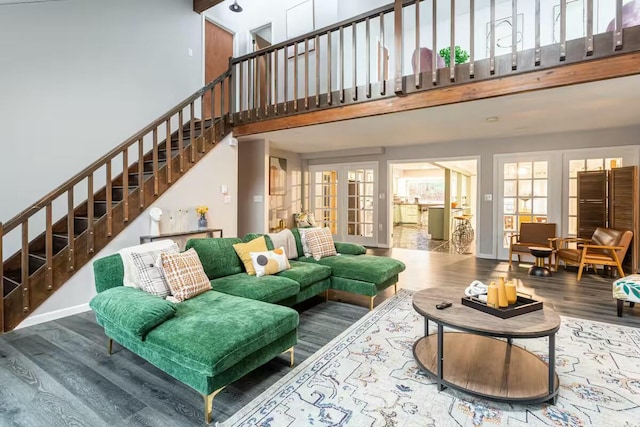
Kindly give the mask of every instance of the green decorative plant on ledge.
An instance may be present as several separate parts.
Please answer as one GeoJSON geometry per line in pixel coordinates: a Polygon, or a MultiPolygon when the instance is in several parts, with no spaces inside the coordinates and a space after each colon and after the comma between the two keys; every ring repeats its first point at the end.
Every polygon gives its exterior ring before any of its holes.
{"type": "MultiPolygon", "coordinates": [[[[468,52],[460,47],[456,45],[455,48],[455,63],[460,64],[464,63],[468,60],[469,56],[468,52]]],[[[450,65],[450,47],[447,47],[440,50],[439,54],[444,60],[447,67],[451,66],[450,65]]]]}

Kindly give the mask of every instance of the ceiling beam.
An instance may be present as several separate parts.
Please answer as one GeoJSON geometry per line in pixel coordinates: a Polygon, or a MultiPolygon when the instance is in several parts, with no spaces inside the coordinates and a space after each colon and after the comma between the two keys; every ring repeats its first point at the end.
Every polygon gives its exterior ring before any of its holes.
{"type": "Polygon", "coordinates": [[[194,0],[193,3],[193,10],[198,13],[201,13],[218,4],[223,2],[225,0],[194,0]]]}
{"type": "Polygon", "coordinates": [[[451,104],[546,89],[640,74],[640,51],[600,59],[596,59],[563,66],[510,76],[464,84],[444,88],[412,93],[402,97],[393,97],[320,110],[298,115],[281,117],[258,122],[237,125],[233,131],[236,137],[280,130],[385,114],[451,104]]]}

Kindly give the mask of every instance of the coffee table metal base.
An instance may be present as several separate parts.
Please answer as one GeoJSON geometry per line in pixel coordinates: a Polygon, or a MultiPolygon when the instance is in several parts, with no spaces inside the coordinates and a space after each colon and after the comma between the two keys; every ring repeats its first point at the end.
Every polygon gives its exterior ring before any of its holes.
{"type": "MultiPolygon", "coordinates": [[[[555,403],[559,385],[559,380],[553,369],[532,353],[520,347],[511,344],[511,340],[506,341],[491,337],[459,332],[451,332],[443,333],[442,326],[438,325],[438,333],[426,336],[415,342],[413,349],[414,356],[419,365],[426,373],[437,381],[439,390],[449,387],[480,397],[499,401],[532,404],[544,402],[555,403]]],[[[550,361],[555,362],[555,335],[550,335],[550,361]]]]}

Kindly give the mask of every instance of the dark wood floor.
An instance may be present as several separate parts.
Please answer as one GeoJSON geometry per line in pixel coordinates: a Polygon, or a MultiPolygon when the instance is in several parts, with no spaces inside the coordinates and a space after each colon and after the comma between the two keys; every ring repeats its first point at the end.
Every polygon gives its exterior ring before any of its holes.
{"type": "MultiPolygon", "coordinates": [[[[61,425],[94,426],[134,425],[173,426],[203,425],[203,404],[199,394],[118,345],[114,346],[115,353],[109,357],[106,353],[106,337],[89,312],[8,333],[0,337],[0,426],[48,426],[61,425]]],[[[449,286],[462,289],[475,278],[485,282],[504,276],[517,280],[520,289],[551,305],[563,315],[580,317],[632,326],[640,326],[640,307],[633,309],[626,306],[623,318],[616,317],[616,305],[611,296],[611,278],[588,274],[577,284],[574,271],[561,271],[547,279],[527,276],[525,268],[515,268],[513,272],[508,272],[506,263],[480,259],[470,256],[398,249],[369,251],[393,256],[407,263],[407,270],[401,276],[400,287],[417,290],[428,287],[449,286]]],[[[315,298],[298,308],[301,314],[296,360],[300,363],[367,313],[368,300],[333,291],[332,298],[350,303],[331,301],[325,304],[321,298],[315,298]]],[[[214,421],[223,421],[257,396],[289,371],[287,355],[282,355],[228,387],[214,400],[214,421]]],[[[376,299],[377,304],[394,293],[392,288],[376,299]]]]}

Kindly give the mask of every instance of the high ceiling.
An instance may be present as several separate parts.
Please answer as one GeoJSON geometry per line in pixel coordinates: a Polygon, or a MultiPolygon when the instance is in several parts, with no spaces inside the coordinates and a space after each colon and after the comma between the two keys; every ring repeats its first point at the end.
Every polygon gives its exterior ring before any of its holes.
{"type": "Polygon", "coordinates": [[[251,136],[246,139],[266,138],[276,148],[293,152],[308,153],[376,146],[380,147],[401,146],[442,142],[457,140],[473,140],[601,129],[640,125],[640,75],[627,77],[476,101],[324,124],[265,133],[251,136]]]}

